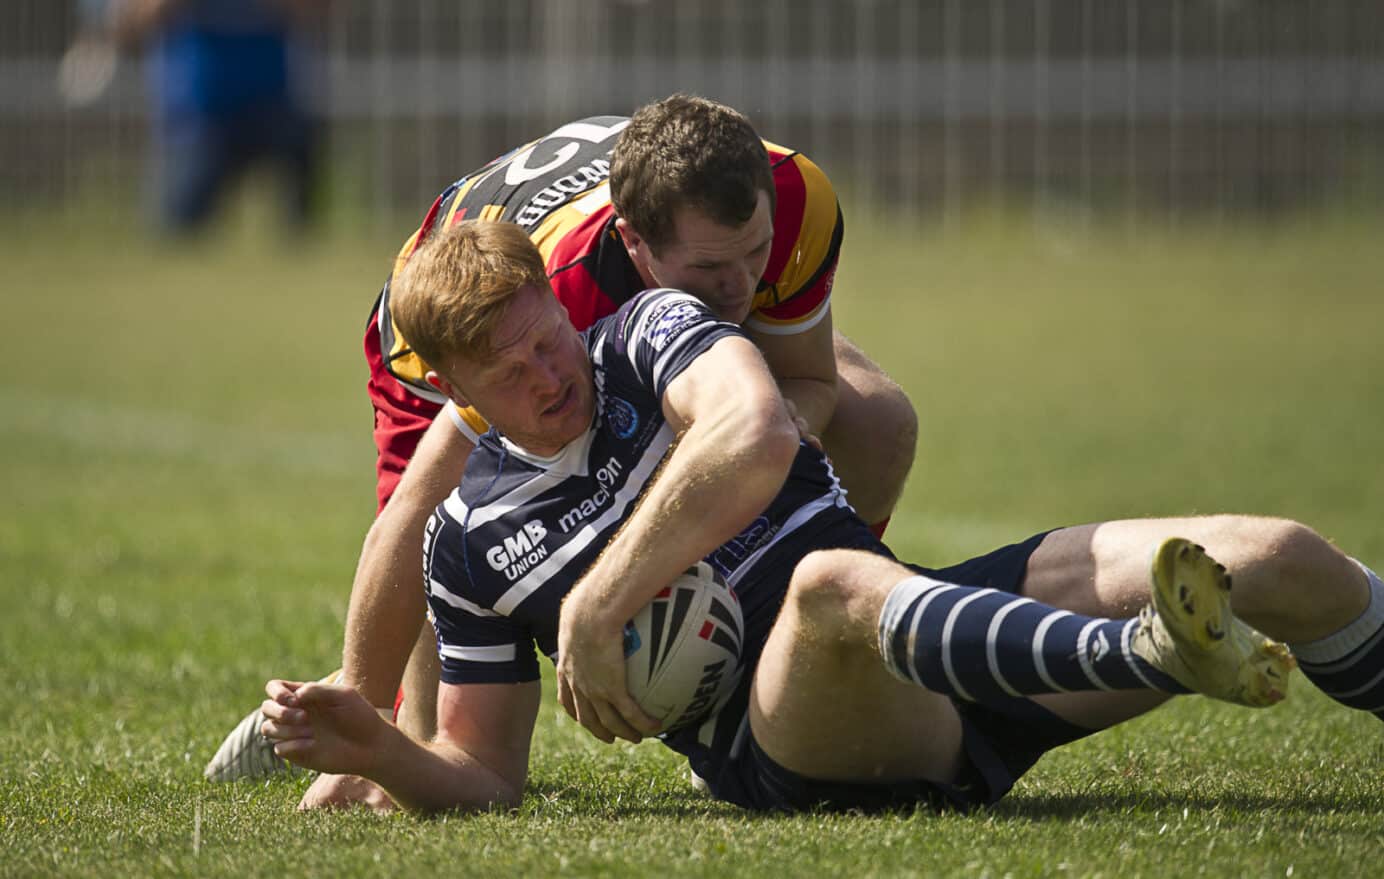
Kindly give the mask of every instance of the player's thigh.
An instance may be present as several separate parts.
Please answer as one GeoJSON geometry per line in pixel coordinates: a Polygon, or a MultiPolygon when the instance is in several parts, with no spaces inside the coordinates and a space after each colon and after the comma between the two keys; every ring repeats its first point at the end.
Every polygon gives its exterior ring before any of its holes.
{"type": "Polygon", "coordinates": [[[893,585],[913,575],[912,571],[887,558],[863,552],[835,551],[810,555],[809,560],[835,559],[842,594],[804,594],[797,576],[768,639],[754,679],[750,702],[751,725],[757,744],[774,762],[802,775],[825,780],[876,781],[919,780],[950,781],[961,766],[962,726],[951,699],[894,678],[886,669],[871,638],[859,636],[860,627],[873,628],[869,611],[846,627],[833,621],[833,613],[847,619],[860,613],[851,605],[850,589],[858,595],[874,592],[865,605],[873,609],[893,585]]]}
{"type": "Polygon", "coordinates": [[[1290,519],[1238,515],[1116,521],[1051,532],[1029,561],[1023,593],[1037,600],[1093,616],[1132,617],[1149,598],[1151,555],[1168,537],[1184,537],[1204,546],[1212,557],[1227,568],[1233,577],[1232,608],[1238,616],[1272,637],[1289,641],[1308,641],[1324,637],[1357,617],[1368,604],[1368,587],[1364,575],[1351,560],[1313,530],[1290,519]]]}
{"type": "Polygon", "coordinates": [[[1087,615],[1121,618],[1135,615],[1149,599],[1151,561],[1156,548],[1169,537],[1183,537],[1205,546],[1212,557],[1233,570],[1250,564],[1261,553],[1267,534],[1283,521],[1233,515],[1195,517],[1120,520],[1060,529],[1049,533],[1029,559],[1022,594],[1041,602],[1087,615]]]}

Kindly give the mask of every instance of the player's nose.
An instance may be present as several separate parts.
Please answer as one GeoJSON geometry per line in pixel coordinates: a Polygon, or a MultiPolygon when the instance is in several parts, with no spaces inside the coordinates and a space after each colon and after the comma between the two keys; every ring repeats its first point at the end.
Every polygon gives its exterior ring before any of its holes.
{"type": "Polygon", "coordinates": [[[552,394],[560,390],[563,383],[563,374],[557,363],[549,359],[545,359],[540,362],[535,370],[535,383],[537,390],[545,394],[552,394]]]}

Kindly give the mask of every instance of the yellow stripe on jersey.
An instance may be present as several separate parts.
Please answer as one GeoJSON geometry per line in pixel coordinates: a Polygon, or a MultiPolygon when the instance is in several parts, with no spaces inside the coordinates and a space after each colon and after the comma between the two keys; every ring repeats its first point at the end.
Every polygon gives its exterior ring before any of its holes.
{"type": "Polygon", "coordinates": [[[465,181],[454,195],[450,206],[448,209],[442,228],[449,228],[454,222],[455,215],[460,208],[465,197],[480,177],[474,176],[465,181]]]}
{"type": "Polygon", "coordinates": [[[415,231],[404,243],[396,257],[391,275],[391,277],[398,274],[400,272],[415,248],[418,238],[421,233],[421,229],[415,231]]]}
{"type": "MultiPolygon", "coordinates": [[[[393,339],[390,349],[385,355],[389,372],[430,399],[441,399],[433,388],[427,384],[425,377],[429,367],[412,350],[393,324],[387,308],[383,318],[391,321],[389,336],[393,339]]],[[[451,226],[465,196],[479,178],[471,177],[453,195],[440,228],[445,229],[451,226]]],[[[397,275],[414,252],[423,229],[419,228],[407,239],[396,257],[392,274],[397,275]]],[[[490,205],[483,209],[481,216],[485,219],[495,219],[503,209],[501,206],[490,205]]]]}
{"type": "Polygon", "coordinates": [[[574,199],[568,204],[553,212],[529,233],[550,272],[560,267],[550,265],[550,260],[553,251],[561,240],[573,229],[598,210],[608,205],[610,201],[609,183],[605,182],[574,199]]]}
{"type": "Polygon", "coordinates": [[[484,221],[496,221],[501,219],[505,209],[504,205],[489,204],[483,207],[475,218],[484,221]]]}
{"type": "Polygon", "coordinates": [[[452,420],[465,437],[474,444],[479,442],[479,437],[489,431],[490,427],[489,423],[472,407],[464,407],[452,402],[452,420]]]}
{"type": "Polygon", "coordinates": [[[830,296],[806,292],[809,285],[820,291],[823,271],[835,271],[828,263],[837,259],[832,247],[836,239],[839,210],[834,190],[827,176],[809,158],[766,141],[768,149],[792,154],[788,158],[802,183],[802,212],[796,240],[773,286],[757,294],[745,326],[758,332],[781,335],[804,332],[816,325],[829,312],[830,296]],[[802,309],[784,305],[802,294],[822,297],[811,305],[804,301],[802,309]]]}
{"type": "MultiPolygon", "coordinates": [[[[388,371],[428,399],[438,399],[436,390],[426,383],[425,377],[428,367],[412,350],[394,326],[386,305],[377,319],[389,322],[388,329],[381,327],[381,337],[390,341],[389,350],[383,352],[388,371]]],[[[413,252],[422,229],[412,234],[400,249],[394,264],[393,274],[397,274],[403,267],[413,252]]]]}
{"type": "MultiPolygon", "coordinates": [[[[781,302],[800,292],[820,271],[831,250],[838,217],[838,202],[830,180],[815,163],[800,153],[795,153],[790,157],[802,179],[805,190],[805,201],[795,251],[790,257],[776,283],[781,302]]],[[[785,148],[767,144],[772,149],[792,152],[785,148]]],[[[766,302],[755,305],[769,305],[774,303],[766,302]]]]}

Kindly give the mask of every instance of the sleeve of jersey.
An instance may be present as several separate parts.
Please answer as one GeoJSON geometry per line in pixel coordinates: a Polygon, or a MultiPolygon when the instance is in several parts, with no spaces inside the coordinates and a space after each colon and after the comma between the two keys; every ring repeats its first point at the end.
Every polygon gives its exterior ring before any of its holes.
{"type": "Polygon", "coordinates": [[[465,569],[461,529],[454,521],[435,513],[428,527],[424,562],[427,585],[428,615],[436,634],[442,681],[449,684],[492,683],[511,683],[539,680],[540,674],[532,637],[524,627],[480,602],[465,569]]]}
{"type": "Polygon", "coordinates": [[[741,327],[718,319],[700,300],[682,291],[661,290],[649,293],[637,300],[623,324],[624,350],[639,379],[661,399],[668,386],[692,363],[720,339],[730,336],[746,336],[741,327]]]}
{"type": "Polygon", "coordinates": [[[775,213],[775,239],[770,261],[772,284],[757,296],[754,308],[744,325],[756,333],[790,335],[807,331],[818,324],[829,311],[830,298],[844,233],[844,222],[830,179],[813,163],[801,154],[793,153],[775,161],[774,174],[778,202],[775,213]]]}

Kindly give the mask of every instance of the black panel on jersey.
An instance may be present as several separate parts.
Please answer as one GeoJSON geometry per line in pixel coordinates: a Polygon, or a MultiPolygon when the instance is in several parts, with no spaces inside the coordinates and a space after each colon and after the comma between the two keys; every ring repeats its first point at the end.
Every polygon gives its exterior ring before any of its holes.
{"type": "Polygon", "coordinates": [[[550,279],[555,279],[561,273],[579,266],[586,266],[589,274],[603,294],[617,306],[623,305],[645,289],[645,284],[629,255],[615,225],[617,219],[613,214],[602,229],[596,248],[576,259],[549,272],[550,279]]]}
{"type": "Polygon", "coordinates": [[[608,178],[610,167],[609,156],[621,131],[628,125],[628,118],[617,116],[595,116],[568,123],[542,138],[501,157],[471,176],[476,181],[460,199],[466,218],[475,218],[487,205],[503,208],[496,219],[513,222],[530,231],[555,210],[569,203],[579,195],[598,186],[608,178]]]}

